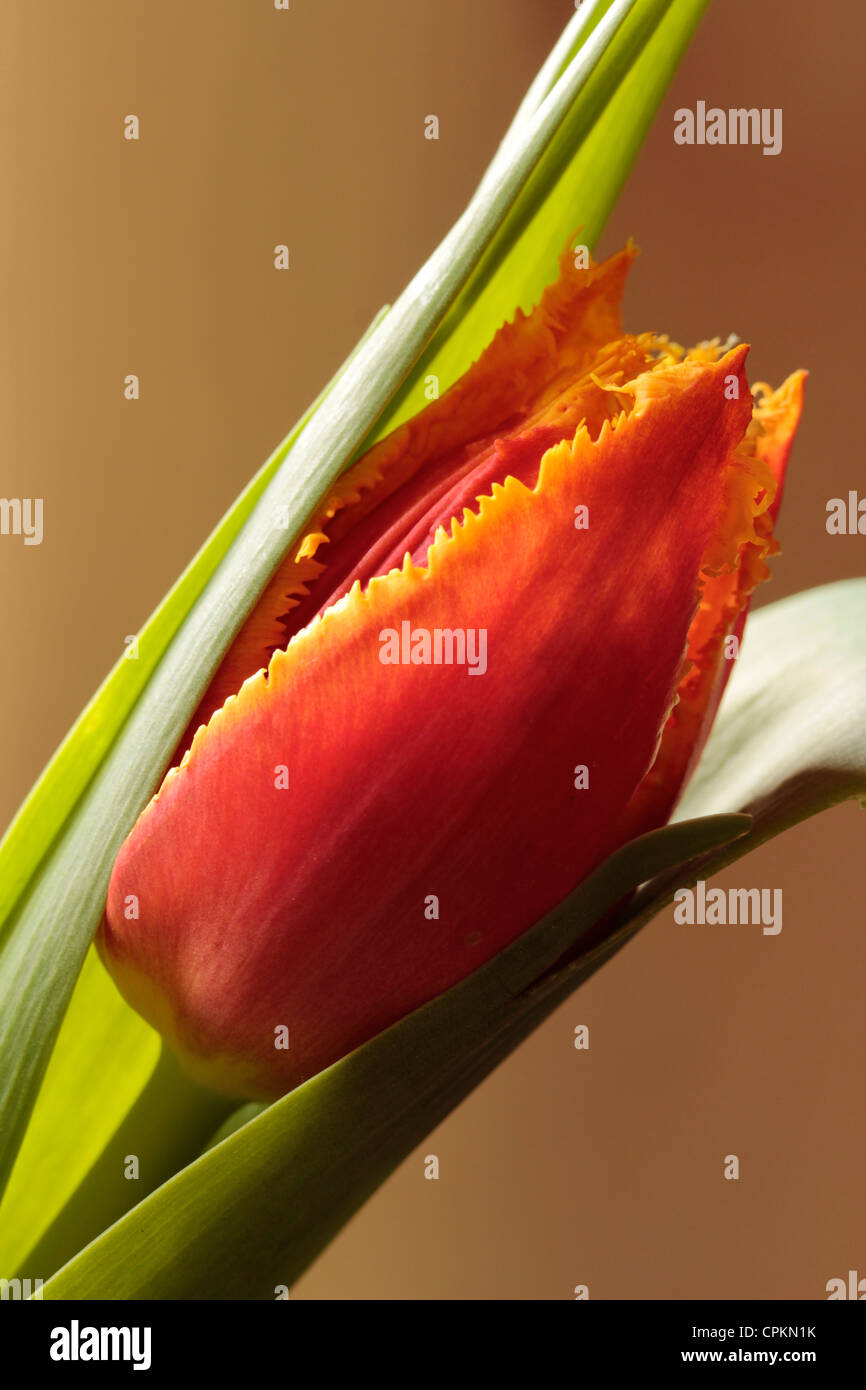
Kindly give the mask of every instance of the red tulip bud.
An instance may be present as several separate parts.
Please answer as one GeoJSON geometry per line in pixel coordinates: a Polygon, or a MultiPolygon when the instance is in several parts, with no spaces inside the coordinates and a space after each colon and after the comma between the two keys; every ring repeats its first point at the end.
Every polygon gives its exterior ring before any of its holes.
{"type": "Polygon", "coordinates": [[[124,994],[172,1043],[195,1075],[232,1095],[269,1098],[288,1090],[467,975],[543,916],[623,841],[665,822],[700,752],[736,656],[750,594],[766,574],[781,480],[802,403],[803,373],[754,402],[743,371],[748,348],[705,345],[686,354],[662,337],[622,334],[618,305],[632,249],[588,270],[575,269],[570,252],[532,315],[515,314],[460,382],[373,449],[338,481],[306,536],[280,567],[208,690],[174,766],[118,854],[100,940],[103,957],[124,994]]]}

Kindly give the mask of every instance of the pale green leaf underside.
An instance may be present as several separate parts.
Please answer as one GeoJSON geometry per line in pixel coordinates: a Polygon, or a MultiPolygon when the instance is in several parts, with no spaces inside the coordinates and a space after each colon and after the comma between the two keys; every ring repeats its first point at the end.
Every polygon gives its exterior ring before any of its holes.
{"type": "MultiPolygon", "coordinates": [[[[630,10],[656,10],[656,0],[615,0],[541,106],[513,130],[493,161],[469,207],[368,340],[356,351],[285,453],[246,512],[227,549],[220,536],[187,586],[168,600],[172,611],[156,617],[159,640],[165,644],[146,679],[130,693],[128,675],[115,673],[103,694],[118,705],[102,721],[102,701],[90,710],[97,737],[89,753],[87,728],[72,735],[94,770],[82,790],[69,745],[36,789],[35,798],[45,807],[57,793],[57,822],[42,839],[36,801],[25,807],[6,845],[17,896],[0,955],[0,1184],[6,1181],[88,945],[98,923],[115,854],[151,793],[219,660],[294,537],[403,383],[573,110],[582,109],[581,94],[606,51],[615,51],[622,19],[630,10]]],[[[615,64],[606,77],[612,91],[620,70],[615,64]]]]}
{"type": "Polygon", "coordinates": [[[779,827],[799,819],[801,806],[811,811],[849,796],[866,796],[866,578],[824,585],[768,606],[749,618],[744,645],[745,660],[737,664],[710,742],[680,804],[678,818],[709,814],[732,805],[748,809],[755,818],[755,835],[764,823],[779,827]]]}
{"type": "Polygon", "coordinates": [[[682,887],[708,875],[790,824],[846,797],[866,795],[866,579],[823,587],[773,605],[752,616],[743,650],[682,813],[708,818],[677,822],[620,850],[545,921],[482,970],[271,1107],[168,1182],[56,1275],[43,1291],[50,1298],[270,1298],[277,1283],[290,1283],[400,1160],[548,1013],[619,948],[682,887]],[[591,933],[600,916],[618,902],[597,945],[591,933]],[[578,955],[565,967],[549,968],[580,937],[578,955]],[[622,896],[636,884],[644,885],[625,903],[622,896]]]}

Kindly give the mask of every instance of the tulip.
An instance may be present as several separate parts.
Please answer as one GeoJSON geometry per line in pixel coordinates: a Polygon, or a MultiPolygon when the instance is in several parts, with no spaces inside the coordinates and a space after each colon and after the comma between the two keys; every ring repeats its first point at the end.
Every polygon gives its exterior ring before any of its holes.
{"type": "Polygon", "coordinates": [[[662,336],[623,334],[619,307],[632,247],[598,265],[580,269],[568,251],[536,309],[505,324],[462,380],[368,452],[336,485],[270,583],[212,681],[172,767],[121,849],[111,879],[99,948],[123,995],[163,1034],[195,1077],[230,1096],[265,1099],[282,1094],[463,978],[536,922],[621,843],[666,821],[703,747],[736,653],[751,593],[766,576],[783,474],[802,405],[803,373],[752,397],[744,373],[747,346],[710,343],[686,352],[662,336]]]}

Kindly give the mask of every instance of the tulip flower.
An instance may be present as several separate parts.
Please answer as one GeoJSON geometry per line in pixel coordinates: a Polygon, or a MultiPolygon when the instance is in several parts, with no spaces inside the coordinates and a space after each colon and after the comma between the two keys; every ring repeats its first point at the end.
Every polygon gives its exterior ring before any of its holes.
{"type": "Polygon", "coordinates": [[[164,782],[127,839],[114,866],[100,938],[100,952],[124,995],[164,1035],[195,1077],[232,1096],[267,1099],[289,1090],[475,970],[537,921],[624,841],[666,822],[706,740],[737,650],[751,594],[766,575],[785,466],[802,405],[803,373],[751,395],[745,375],[746,346],[709,343],[687,352],[655,333],[623,334],[619,306],[632,247],[600,264],[578,269],[569,251],[534,312],[507,322],[463,379],[367,453],[338,483],[276,574],[215,675],[164,782]]]}

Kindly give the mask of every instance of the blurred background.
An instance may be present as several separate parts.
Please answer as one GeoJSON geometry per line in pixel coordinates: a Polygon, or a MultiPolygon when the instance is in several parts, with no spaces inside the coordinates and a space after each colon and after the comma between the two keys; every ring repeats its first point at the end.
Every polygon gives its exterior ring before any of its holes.
{"type": "MultiPolygon", "coordinates": [[[[44,544],[0,539],[0,820],[4,826],[93,690],[241,488],[333,372],[381,304],[393,300],[463,207],[539,64],[574,8],[569,0],[365,0],[293,0],[286,14],[266,0],[90,0],[86,7],[4,0],[0,49],[0,218],[2,496],[44,497],[44,544]],[[272,270],[273,246],[290,245],[291,271],[272,270]],[[140,115],[140,142],[121,138],[126,114],[140,115]],[[141,400],[123,400],[125,374],[140,375],[141,400]],[[439,142],[422,138],[426,114],[439,115],[439,142]]],[[[409,1158],[292,1291],[294,1298],[568,1299],[584,1283],[593,1298],[824,1298],[827,1279],[865,1270],[862,1078],[866,1059],[863,814],[850,803],[796,828],[715,880],[717,885],[782,887],[785,929],[775,938],[746,927],[683,933],[666,913],[576,995],[409,1158]],[[721,1176],[728,1153],[740,1156],[739,1182],[721,1176]],[[440,1180],[424,1180],[424,1155],[440,1157],[440,1180]],[[572,1047],[578,1023],[590,1025],[589,1051],[572,1047]]],[[[812,373],[779,532],[784,552],[761,602],[866,570],[866,538],[826,535],[826,500],[865,485],[860,437],[863,209],[860,66],[866,11],[849,3],[842,23],[808,0],[714,0],[698,31],[598,250],[607,253],[633,234],[642,249],[626,300],[626,327],[664,330],[683,343],[733,331],[754,344],[750,376],[776,383],[797,365],[812,373]],[[702,99],[710,105],[784,108],[783,152],[773,159],[754,147],[686,148],[673,144],[673,111],[702,99]]]]}

